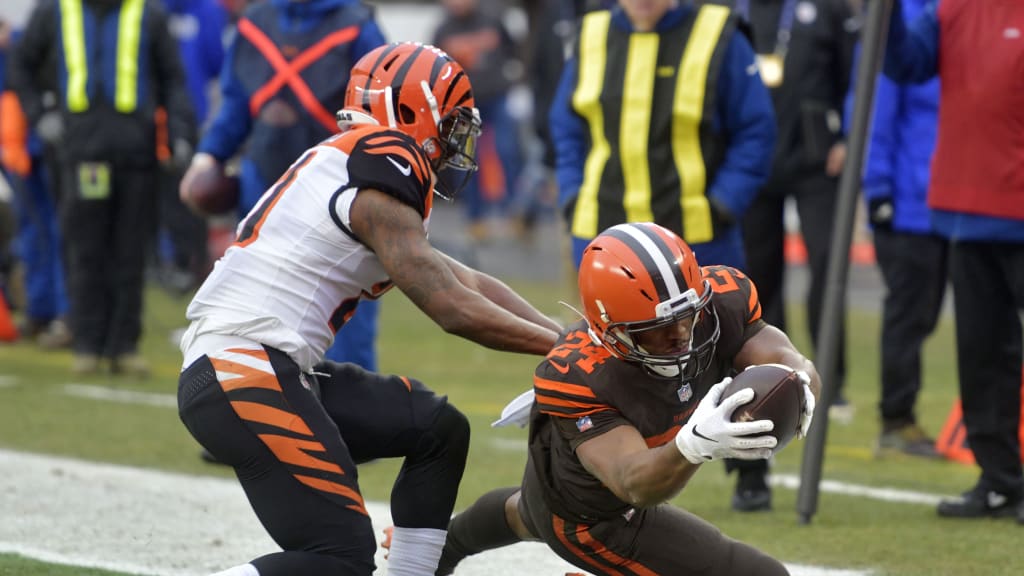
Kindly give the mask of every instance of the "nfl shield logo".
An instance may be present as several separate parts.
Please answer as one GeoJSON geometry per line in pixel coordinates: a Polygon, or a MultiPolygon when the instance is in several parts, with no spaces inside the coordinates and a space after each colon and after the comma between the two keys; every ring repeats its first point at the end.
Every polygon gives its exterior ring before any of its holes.
{"type": "Polygon", "coordinates": [[[589,416],[585,416],[580,418],[576,421],[576,425],[579,431],[583,432],[593,427],[593,422],[589,416]]]}
{"type": "Polygon", "coordinates": [[[692,389],[689,383],[685,383],[677,391],[678,397],[681,403],[685,403],[691,399],[692,395],[692,389]]]}

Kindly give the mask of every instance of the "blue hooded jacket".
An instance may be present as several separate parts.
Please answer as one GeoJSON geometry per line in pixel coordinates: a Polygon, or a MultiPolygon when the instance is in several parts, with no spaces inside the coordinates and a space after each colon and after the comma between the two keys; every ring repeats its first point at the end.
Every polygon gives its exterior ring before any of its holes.
{"type": "MultiPolygon", "coordinates": [[[[251,131],[252,121],[249,105],[251,95],[246,92],[240,79],[230,67],[225,67],[221,73],[221,90],[222,102],[210,128],[201,140],[198,150],[212,155],[222,162],[230,158],[239,150],[251,131]]],[[[277,9],[282,29],[298,32],[310,30],[328,13],[345,6],[359,4],[359,0],[309,0],[305,2],[294,2],[290,0],[268,0],[277,9]]],[[[357,38],[351,43],[351,57],[354,62],[370,51],[387,42],[375,21],[369,20],[363,25],[357,38]]],[[[238,37],[236,32],[230,43],[224,62],[231,62],[238,37]]]]}
{"type": "Polygon", "coordinates": [[[171,32],[179,44],[181,59],[197,120],[201,125],[206,121],[208,112],[207,84],[219,75],[224,58],[224,37],[227,30],[228,16],[226,11],[217,0],[162,0],[168,10],[171,32]]]}
{"type": "MultiPolygon", "coordinates": [[[[727,46],[717,82],[717,99],[712,129],[725,134],[727,149],[722,163],[707,184],[708,194],[738,218],[743,215],[768,177],[771,167],[776,135],[775,114],[770,94],[757,75],[748,72],[755,62],[752,46],[744,35],[736,32],[727,46]]],[[[587,155],[588,129],[584,120],[572,108],[572,99],[578,76],[578,59],[574,57],[567,60],[549,115],[550,127],[556,153],[556,177],[559,188],[558,204],[563,208],[577,195],[583,179],[583,168],[587,155]]],[[[673,28],[697,8],[687,3],[683,3],[665,14],[655,27],[655,32],[673,28]]],[[[633,28],[622,9],[616,6],[612,8],[612,26],[626,30],[633,28]]]]}
{"type": "MultiPolygon", "coordinates": [[[[933,233],[927,201],[931,161],[936,141],[940,85],[937,77],[918,85],[900,85],[881,74],[877,80],[872,123],[862,181],[863,196],[868,203],[883,198],[891,198],[894,210],[892,226],[894,231],[922,234],[933,233]]],[[[904,0],[904,20],[911,21],[921,13],[927,0],[904,0]]],[[[852,118],[854,89],[852,83],[856,78],[856,65],[847,99],[845,119],[852,118]]]]}

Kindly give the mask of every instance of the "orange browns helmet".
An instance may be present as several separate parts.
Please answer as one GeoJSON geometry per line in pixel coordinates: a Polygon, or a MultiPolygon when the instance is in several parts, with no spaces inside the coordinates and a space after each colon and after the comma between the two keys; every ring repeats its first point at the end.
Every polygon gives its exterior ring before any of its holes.
{"type": "MultiPolygon", "coordinates": [[[[443,197],[450,197],[461,188],[476,169],[475,148],[481,125],[469,79],[462,67],[445,52],[433,46],[410,42],[397,42],[378,47],[365,55],[356,63],[351,71],[343,109],[337,112],[338,126],[343,130],[359,124],[374,124],[397,129],[413,137],[426,153],[435,172],[450,168],[462,174],[461,182],[452,189],[439,192],[443,197]]],[[[446,188],[447,179],[439,179],[439,186],[446,188]]]]}
{"type": "Polygon", "coordinates": [[[578,276],[579,290],[592,337],[621,359],[643,364],[653,375],[691,380],[710,366],[720,332],[718,318],[711,301],[713,291],[708,281],[702,278],[701,270],[690,247],[672,231],[652,223],[631,223],[611,227],[593,239],[583,253],[578,276]],[[693,318],[689,346],[684,350],[666,355],[650,354],[637,344],[637,334],[693,318]]]}

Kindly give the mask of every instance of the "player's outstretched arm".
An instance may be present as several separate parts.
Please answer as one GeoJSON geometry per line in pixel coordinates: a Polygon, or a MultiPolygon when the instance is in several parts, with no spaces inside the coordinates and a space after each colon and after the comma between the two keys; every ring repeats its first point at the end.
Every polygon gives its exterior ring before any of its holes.
{"type": "Polygon", "coordinates": [[[555,321],[538,310],[503,282],[494,277],[465,265],[445,254],[439,253],[448,264],[458,279],[467,287],[480,293],[497,305],[521,318],[539,325],[547,327],[557,332],[563,328],[555,321]]]}
{"type": "Polygon", "coordinates": [[[392,281],[411,301],[447,332],[458,335],[493,349],[544,355],[550,350],[557,338],[557,332],[549,326],[528,321],[497,305],[478,291],[469,288],[456,277],[446,259],[429,244],[424,231],[422,217],[411,207],[380,191],[364,188],[354,201],[350,213],[351,227],[356,236],[375,252],[392,281]]]}

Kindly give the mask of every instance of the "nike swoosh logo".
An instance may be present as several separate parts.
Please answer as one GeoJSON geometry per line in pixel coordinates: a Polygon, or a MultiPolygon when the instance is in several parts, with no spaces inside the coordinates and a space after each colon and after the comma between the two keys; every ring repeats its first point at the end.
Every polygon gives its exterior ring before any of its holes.
{"type": "Polygon", "coordinates": [[[707,437],[700,433],[696,426],[693,429],[693,434],[698,437],[702,439],[706,440],[710,442],[718,443],[717,440],[712,439],[707,437]]]}
{"type": "Polygon", "coordinates": [[[390,156],[387,156],[387,159],[405,176],[409,176],[411,173],[411,166],[402,164],[398,162],[390,156]]]}
{"type": "Polygon", "coordinates": [[[548,362],[559,372],[563,374],[567,374],[570,369],[568,365],[561,364],[549,359],[548,362]]]}

